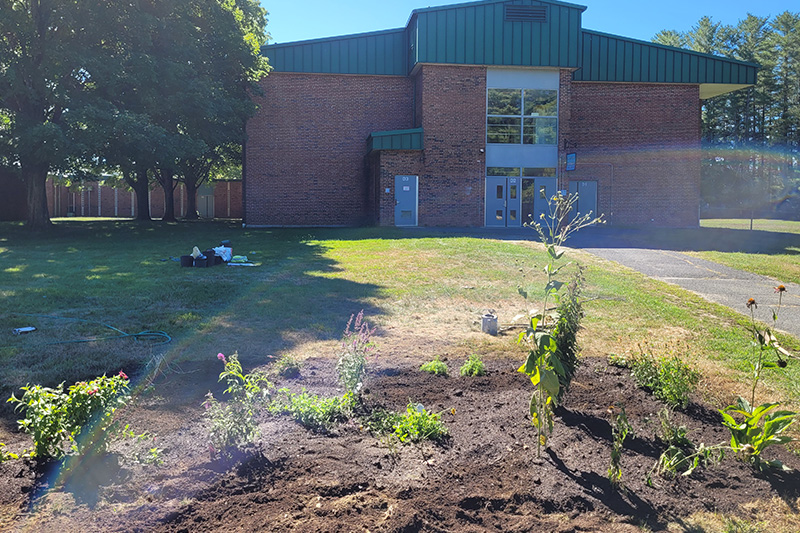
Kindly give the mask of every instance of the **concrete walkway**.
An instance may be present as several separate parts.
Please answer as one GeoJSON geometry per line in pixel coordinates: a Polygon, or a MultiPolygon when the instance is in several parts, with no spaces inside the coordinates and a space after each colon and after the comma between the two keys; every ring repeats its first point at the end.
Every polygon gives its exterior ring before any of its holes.
{"type": "Polygon", "coordinates": [[[782,283],[788,290],[783,294],[782,305],[778,321],[778,329],[800,338],[800,285],[781,281],[767,277],[753,274],[687,255],[678,251],[640,248],[597,248],[590,245],[580,249],[605,259],[613,261],[656,279],[682,287],[695,293],[707,300],[727,306],[736,311],[749,316],[749,311],[745,305],[749,298],[754,298],[759,305],[755,313],[756,318],[767,324],[772,324],[771,308],[777,305],[778,297],[773,288],[782,283]]]}

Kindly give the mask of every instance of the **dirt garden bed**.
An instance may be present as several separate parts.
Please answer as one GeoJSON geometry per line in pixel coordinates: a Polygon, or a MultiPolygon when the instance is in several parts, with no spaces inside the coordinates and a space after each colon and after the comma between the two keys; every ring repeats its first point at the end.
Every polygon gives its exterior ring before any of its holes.
{"type": "MultiPolygon", "coordinates": [[[[7,531],[153,531],[176,532],[231,531],[633,531],[649,530],[707,531],[688,525],[696,513],[716,513],[757,523],[762,518],[756,501],[766,502],[772,511],[785,508],[787,531],[796,530],[795,505],[800,494],[800,476],[797,472],[761,474],[733,458],[686,478],[656,479],[653,487],[644,480],[665,445],[657,439],[659,402],[635,387],[626,370],[608,366],[603,358],[585,358],[559,413],[549,449],[536,459],[536,435],[526,415],[531,386],[527,377],[515,371],[518,360],[485,357],[489,375],[475,378],[433,376],[419,371],[420,359],[389,351],[371,366],[364,396],[366,409],[385,408],[402,412],[410,400],[421,404],[440,413],[451,434],[443,444],[392,445],[368,433],[356,420],[340,425],[327,435],[310,432],[287,417],[263,417],[259,445],[235,465],[211,459],[199,399],[180,395],[190,381],[194,390],[214,388],[219,365],[210,363],[157,383],[154,395],[142,396],[128,416],[132,424],[158,434],[156,445],[163,450],[163,465],[140,466],[121,459],[131,452],[119,443],[110,457],[92,465],[81,465],[68,475],[20,461],[0,464],[0,529],[7,531]],[[607,478],[611,446],[610,405],[624,405],[637,436],[626,441],[622,462],[624,490],[612,487],[607,478]],[[166,405],[157,395],[159,390],[170,390],[175,396],[166,405]]],[[[696,401],[676,416],[694,442],[719,443],[730,439],[715,409],[696,401]]],[[[281,384],[326,395],[337,394],[333,359],[306,360],[301,378],[281,384]]],[[[768,453],[795,468],[800,460],[784,448],[772,448],[768,453]]],[[[463,361],[450,358],[451,373],[463,361]]]]}

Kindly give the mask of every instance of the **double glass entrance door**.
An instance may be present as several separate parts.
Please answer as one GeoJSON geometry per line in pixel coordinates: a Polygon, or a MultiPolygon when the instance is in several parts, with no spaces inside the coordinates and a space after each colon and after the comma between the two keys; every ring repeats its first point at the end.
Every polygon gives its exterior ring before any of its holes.
{"type": "Polygon", "coordinates": [[[529,178],[494,176],[486,176],[486,217],[485,224],[489,227],[519,227],[528,222],[539,222],[541,213],[548,214],[548,201],[556,192],[556,177],[529,178]]]}

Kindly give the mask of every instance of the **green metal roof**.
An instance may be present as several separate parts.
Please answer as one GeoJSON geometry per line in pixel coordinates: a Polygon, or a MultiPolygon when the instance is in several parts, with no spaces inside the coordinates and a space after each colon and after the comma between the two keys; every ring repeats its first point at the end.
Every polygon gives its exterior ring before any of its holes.
{"type": "Polygon", "coordinates": [[[413,10],[406,28],[265,46],[262,50],[276,72],[326,73],[405,76],[419,63],[568,68],[576,70],[572,78],[577,81],[700,84],[700,98],[706,98],[755,84],[758,65],[580,28],[584,6],[551,0],[482,0],[473,2],[413,10]]]}
{"type": "Polygon", "coordinates": [[[731,59],[588,30],[583,30],[581,68],[573,74],[573,79],[579,81],[670,83],[701,84],[701,98],[705,98],[754,84],[756,80],[757,65],[731,59]]]}
{"type": "Polygon", "coordinates": [[[474,64],[500,66],[546,66],[568,68],[579,67],[581,14],[585,7],[567,3],[529,0],[519,0],[512,2],[497,0],[489,0],[413,11],[408,27],[410,51],[410,64],[423,63],[474,64]],[[509,21],[506,12],[507,7],[521,7],[540,7],[544,14],[544,22],[528,21],[509,21]]]}
{"type": "Polygon", "coordinates": [[[270,64],[275,71],[283,72],[329,73],[352,74],[391,75],[404,76],[408,74],[405,50],[406,46],[405,29],[398,29],[329,38],[270,45],[263,48],[261,52],[269,57],[270,64]]]}
{"type": "Polygon", "coordinates": [[[372,132],[368,141],[370,150],[423,150],[423,128],[416,128],[414,129],[372,132]]]}

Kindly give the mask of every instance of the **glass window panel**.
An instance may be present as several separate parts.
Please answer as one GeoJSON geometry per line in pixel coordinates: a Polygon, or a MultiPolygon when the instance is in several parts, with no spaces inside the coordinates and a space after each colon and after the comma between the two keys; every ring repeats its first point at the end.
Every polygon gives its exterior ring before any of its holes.
{"type": "Polygon", "coordinates": [[[490,117],[487,118],[487,139],[488,143],[510,143],[519,144],[521,136],[521,118],[507,117],[490,117]]]}
{"type": "Polygon", "coordinates": [[[496,219],[499,220],[503,220],[503,211],[501,210],[496,210],[496,219]]]}
{"type": "Polygon", "coordinates": [[[521,199],[522,208],[521,214],[523,222],[539,222],[533,219],[534,207],[536,192],[533,179],[522,179],[522,201],[521,199]]]}
{"type": "Polygon", "coordinates": [[[517,211],[515,210],[510,210],[509,213],[509,219],[515,221],[517,220],[517,211]]]}
{"type": "Polygon", "coordinates": [[[552,145],[556,144],[557,119],[553,118],[525,118],[523,128],[523,144],[541,144],[552,145]]]}
{"type": "Polygon", "coordinates": [[[488,115],[521,115],[521,95],[522,91],[519,89],[488,89],[488,115]]]}
{"type": "Polygon", "coordinates": [[[556,168],[526,168],[528,167],[522,169],[522,175],[525,177],[556,177],[556,168]]]}
{"type": "Polygon", "coordinates": [[[518,177],[520,174],[520,167],[487,167],[487,176],[505,176],[518,177]]]}
{"type": "Polygon", "coordinates": [[[503,192],[503,187],[502,185],[498,185],[497,188],[497,199],[504,199],[503,192]]]}
{"type": "Polygon", "coordinates": [[[524,92],[524,115],[529,116],[544,116],[557,117],[557,90],[544,90],[526,89],[524,92]]]}
{"type": "Polygon", "coordinates": [[[516,199],[517,197],[517,187],[516,185],[513,185],[509,186],[509,198],[512,199],[516,199]]]}

